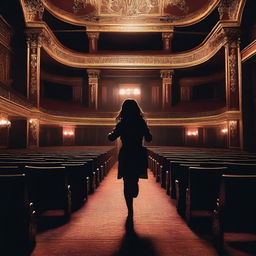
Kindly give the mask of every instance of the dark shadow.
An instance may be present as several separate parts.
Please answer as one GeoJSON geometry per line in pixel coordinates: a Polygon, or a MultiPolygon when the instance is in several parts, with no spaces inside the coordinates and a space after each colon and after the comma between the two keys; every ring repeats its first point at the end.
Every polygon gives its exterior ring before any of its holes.
{"type": "Polygon", "coordinates": [[[226,246],[236,250],[244,253],[248,253],[250,255],[256,255],[256,241],[238,241],[234,242],[230,242],[226,243],[226,246]]]}
{"type": "Polygon", "coordinates": [[[127,218],[125,225],[126,231],[126,232],[120,244],[120,247],[117,252],[111,256],[159,256],[156,252],[154,245],[152,240],[148,238],[139,236],[135,231],[133,222],[132,218],[127,218]]]}
{"type": "Polygon", "coordinates": [[[56,228],[63,225],[67,223],[67,219],[63,216],[40,216],[37,223],[37,232],[41,233],[44,232],[48,231],[50,229],[56,228]]]}

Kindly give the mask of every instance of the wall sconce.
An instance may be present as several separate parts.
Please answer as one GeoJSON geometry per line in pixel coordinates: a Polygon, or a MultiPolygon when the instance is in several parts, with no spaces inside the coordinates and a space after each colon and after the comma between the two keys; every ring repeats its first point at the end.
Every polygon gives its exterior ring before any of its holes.
{"type": "Polygon", "coordinates": [[[7,128],[5,127],[9,128],[11,126],[11,122],[5,117],[1,115],[0,118],[0,128],[7,128]]]}
{"type": "Polygon", "coordinates": [[[74,131],[70,130],[65,130],[64,132],[63,130],[63,135],[66,136],[74,136],[74,131]]]}
{"type": "Polygon", "coordinates": [[[226,128],[222,128],[221,131],[222,134],[227,134],[228,133],[228,129],[226,128]]]}
{"type": "Polygon", "coordinates": [[[191,129],[189,130],[188,130],[186,134],[188,135],[186,136],[198,136],[198,129],[191,129]]]}

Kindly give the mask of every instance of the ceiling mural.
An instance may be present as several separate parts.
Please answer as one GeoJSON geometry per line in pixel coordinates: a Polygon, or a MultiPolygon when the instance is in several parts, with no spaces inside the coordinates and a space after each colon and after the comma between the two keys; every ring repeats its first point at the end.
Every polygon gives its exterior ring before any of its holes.
{"type": "Polygon", "coordinates": [[[42,0],[43,3],[48,10],[56,16],[66,21],[82,25],[86,25],[86,22],[93,22],[113,24],[125,24],[140,21],[148,23],[174,23],[174,25],[185,25],[197,22],[207,15],[216,7],[220,0],[196,0],[198,1],[190,0],[42,0]]]}

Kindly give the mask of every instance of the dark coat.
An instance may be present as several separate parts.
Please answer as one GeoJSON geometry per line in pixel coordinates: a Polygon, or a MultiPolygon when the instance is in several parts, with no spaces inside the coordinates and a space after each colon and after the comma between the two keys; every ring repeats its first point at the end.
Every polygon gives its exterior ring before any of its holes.
{"type": "Polygon", "coordinates": [[[143,136],[149,143],[152,139],[152,137],[144,119],[140,119],[136,120],[123,120],[119,122],[113,130],[107,137],[112,141],[120,137],[122,142],[122,146],[119,152],[118,161],[118,179],[122,178],[147,178],[147,170],[148,164],[147,153],[147,149],[142,146],[143,136]]]}

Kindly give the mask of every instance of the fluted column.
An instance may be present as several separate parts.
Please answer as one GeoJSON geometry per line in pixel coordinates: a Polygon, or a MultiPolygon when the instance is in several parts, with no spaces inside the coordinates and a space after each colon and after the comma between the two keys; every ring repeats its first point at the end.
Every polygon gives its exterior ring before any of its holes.
{"type": "Polygon", "coordinates": [[[163,32],[162,35],[163,46],[163,50],[171,52],[172,47],[171,45],[173,36],[173,32],[163,32]]]}
{"type": "Polygon", "coordinates": [[[92,53],[97,52],[98,48],[98,42],[99,36],[99,32],[87,32],[87,35],[89,39],[89,52],[92,53]]]}
{"type": "Polygon", "coordinates": [[[171,106],[172,104],[172,89],[173,77],[174,71],[172,70],[161,70],[160,72],[162,80],[162,109],[165,109],[171,106]]]}
{"type": "Polygon", "coordinates": [[[41,39],[40,35],[40,31],[31,30],[27,30],[29,31],[26,31],[27,35],[27,97],[32,104],[36,107],[38,108],[40,105],[40,51],[41,47],[40,40],[41,39]]]}
{"type": "Polygon", "coordinates": [[[100,72],[100,70],[87,69],[88,77],[88,96],[89,108],[96,110],[98,109],[98,83],[100,72]]]}

